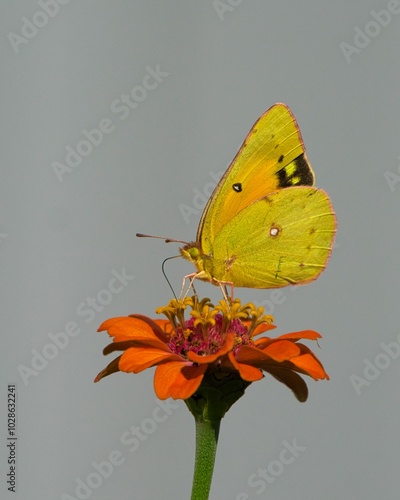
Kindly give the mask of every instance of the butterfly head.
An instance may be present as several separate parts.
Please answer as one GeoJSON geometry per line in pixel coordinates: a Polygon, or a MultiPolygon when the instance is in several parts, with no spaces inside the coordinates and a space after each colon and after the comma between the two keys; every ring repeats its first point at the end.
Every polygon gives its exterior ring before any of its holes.
{"type": "Polygon", "coordinates": [[[205,262],[209,263],[213,262],[212,261],[209,256],[204,254],[202,250],[199,242],[191,242],[180,248],[180,253],[182,257],[191,262],[195,265],[197,271],[195,274],[196,279],[198,279],[216,284],[219,282],[216,280],[212,277],[211,270],[206,268],[205,262]]]}
{"type": "Polygon", "coordinates": [[[202,271],[204,267],[203,264],[203,257],[202,252],[200,246],[198,242],[192,242],[187,244],[179,249],[182,257],[191,262],[195,265],[198,271],[202,271]]]}

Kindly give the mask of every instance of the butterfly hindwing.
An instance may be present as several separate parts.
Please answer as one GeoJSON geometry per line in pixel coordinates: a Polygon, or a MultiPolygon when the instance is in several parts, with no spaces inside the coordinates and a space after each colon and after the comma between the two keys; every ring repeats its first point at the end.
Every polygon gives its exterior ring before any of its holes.
{"type": "Polygon", "coordinates": [[[336,226],[335,216],[328,196],[324,191],[313,187],[290,187],[269,194],[246,207],[234,217],[220,230],[212,244],[211,252],[212,258],[204,261],[206,271],[218,281],[232,282],[235,286],[257,288],[275,288],[293,284],[303,284],[315,279],[323,270],[329,257],[336,226]]]}

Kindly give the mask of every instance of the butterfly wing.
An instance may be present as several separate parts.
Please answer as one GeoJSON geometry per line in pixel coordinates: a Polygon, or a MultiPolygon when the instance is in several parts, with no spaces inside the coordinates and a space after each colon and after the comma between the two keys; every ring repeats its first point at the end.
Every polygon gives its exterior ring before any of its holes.
{"type": "Polygon", "coordinates": [[[276,190],[297,185],[314,185],[314,174],[305,154],[305,150],[298,125],[289,108],[285,104],[279,103],[273,106],[264,113],[254,125],[237,154],[210,198],[201,219],[197,235],[197,240],[204,254],[210,254],[213,242],[224,226],[242,210],[256,200],[276,190]]]}
{"type": "Polygon", "coordinates": [[[312,187],[290,187],[272,193],[254,202],[245,208],[234,217],[220,230],[212,244],[211,251],[212,258],[204,260],[205,271],[216,280],[230,282],[239,287],[262,288],[275,288],[293,284],[303,284],[316,279],[326,266],[329,258],[336,229],[336,220],[330,200],[325,191],[312,187]]]}

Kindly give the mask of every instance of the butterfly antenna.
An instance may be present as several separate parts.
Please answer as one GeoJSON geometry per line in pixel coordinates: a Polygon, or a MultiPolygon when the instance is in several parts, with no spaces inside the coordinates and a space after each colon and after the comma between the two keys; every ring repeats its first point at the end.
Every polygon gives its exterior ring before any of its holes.
{"type": "Polygon", "coordinates": [[[173,294],[176,300],[177,300],[177,297],[171,284],[167,276],[164,268],[166,261],[179,257],[179,255],[171,257],[165,259],[162,264],[162,272],[173,294]]]}
{"type": "MultiPolygon", "coordinates": [[[[165,240],[166,243],[170,243],[171,242],[187,244],[187,242],[180,240],[175,239],[161,236],[149,235],[140,233],[136,233],[136,236],[139,237],[143,237],[156,238],[165,240]]],[[[166,260],[168,260],[167,258],[166,260]]]]}

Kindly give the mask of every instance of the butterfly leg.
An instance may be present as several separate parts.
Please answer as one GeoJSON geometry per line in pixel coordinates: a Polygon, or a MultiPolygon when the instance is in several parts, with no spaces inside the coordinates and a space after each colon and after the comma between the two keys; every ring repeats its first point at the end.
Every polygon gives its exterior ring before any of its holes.
{"type": "MultiPolygon", "coordinates": [[[[234,285],[231,281],[230,283],[227,284],[229,284],[231,289],[231,293],[230,298],[233,303],[234,297],[234,285]]],[[[226,285],[225,288],[226,290],[226,285]]]]}
{"type": "Polygon", "coordinates": [[[191,288],[193,289],[195,295],[197,295],[195,288],[193,283],[197,276],[197,273],[191,273],[193,274],[186,275],[183,277],[181,291],[179,297],[182,301],[187,296],[191,288]],[[187,279],[190,279],[189,284],[186,292],[184,294],[185,284],[187,279]]]}
{"type": "Polygon", "coordinates": [[[224,300],[229,304],[233,302],[234,298],[234,286],[233,282],[217,281],[216,279],[216,284],[220,287],[224,300]],[[230,296],[228,296],[228,291],[227,286],[229,286],[231,290],[230,296]]]}

